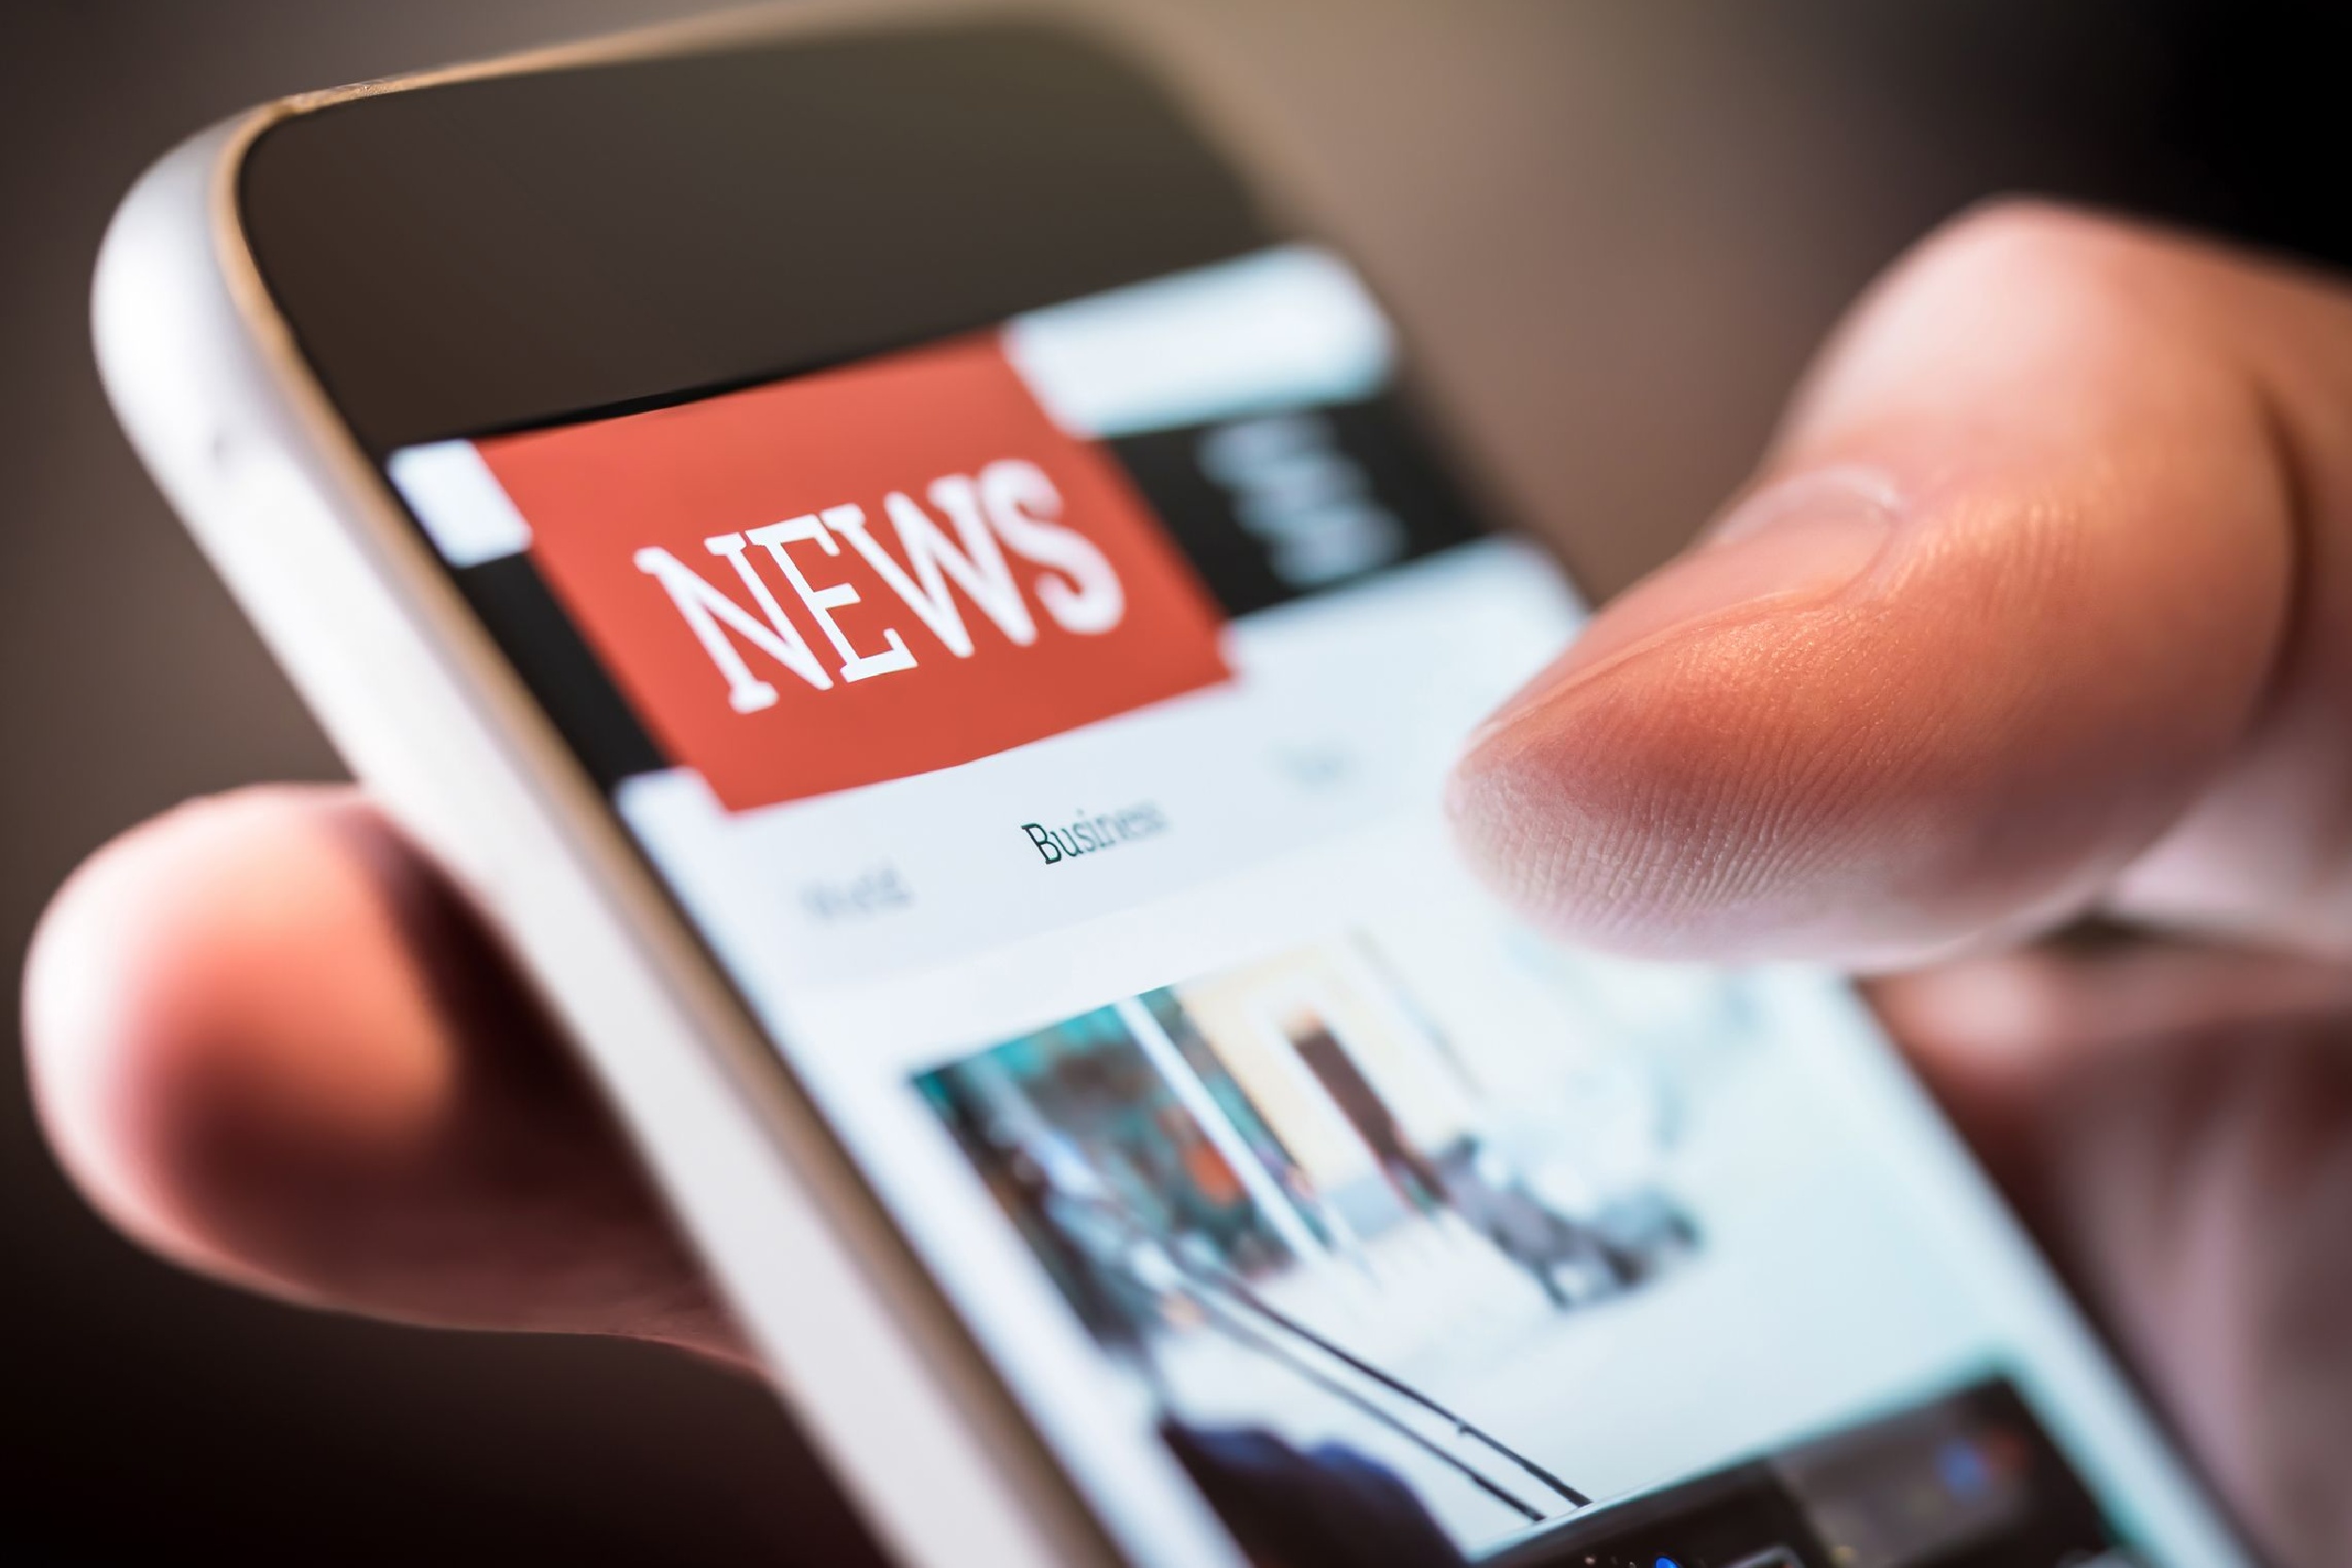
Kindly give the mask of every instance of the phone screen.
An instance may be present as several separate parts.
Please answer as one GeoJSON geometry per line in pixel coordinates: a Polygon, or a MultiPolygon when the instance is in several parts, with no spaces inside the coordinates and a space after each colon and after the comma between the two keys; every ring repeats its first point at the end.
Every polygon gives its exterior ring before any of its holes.
{"type": "Polygon", "coordinates": [[[1283,245],[784,379],[564,423],[399,450],[388,472],[422,528],[1092,1504],[1138,1560],[1200,1560],[1216,1520],[1255,1561],[1867,1568],[2233,1563],[2241,1560],[1981,1180],[1844,987],[1820,973],[1642,964],[1556,945],[1521,927],[1456,863],[1441,809],[1447,768],[1481,720],[1576,634],[1583,610],[1543,553],[1485,530],[1397,395],[1391,327],[1347,265],[1320,248],[1283,245]]]}

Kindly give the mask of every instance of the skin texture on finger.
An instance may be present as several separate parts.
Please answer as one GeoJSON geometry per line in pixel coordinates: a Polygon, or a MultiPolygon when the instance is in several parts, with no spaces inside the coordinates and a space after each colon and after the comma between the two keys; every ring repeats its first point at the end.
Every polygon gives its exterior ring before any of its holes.
{"type": "Polygon", "coordinates": [[[2248,951],[2197,951],[2156,943],[2087,958],[2041,951],[1880,983],[1873,997],[1950,1110],[2148,1378],[2204,1464],[2279,1563],[2312,1568],[2352,1561],[2352,1497],[2343,1485],[2344,1457],[2352,1448],[2352,970],[2248,951]]]}
{"type": "Polygon", "coordinates": [[[1881,285],[1825,355],[1753,491],[1699,547],[1611,607],[1564,659],[1481,731],[1457,771],[1451,800],[1465,847],[1492,880],[1551,928],[1586,942],[1661,956],[1820,958],[1876,968],[1914,963],[2043,927],[2099,904],[2333,950],[2352,950],[2352,301],[2319,282],[2176,240],[2050,209],[2014,207],[1961,222],[1881,285]]]}
{"type": "Polygon", "coordinates": [[[25,1031],[37,1103],[53,1144],[87,1196],[131,1235],[193,1268],[296,1301],[442,1325],[622,1334],[676,1343],[739,1365],[749,1360],[605,1114],[469,909],[370,806],[344,788],[272,788],[196,803],[135,831],[98,855],[58,894],[28,958],[25,1031]]]}

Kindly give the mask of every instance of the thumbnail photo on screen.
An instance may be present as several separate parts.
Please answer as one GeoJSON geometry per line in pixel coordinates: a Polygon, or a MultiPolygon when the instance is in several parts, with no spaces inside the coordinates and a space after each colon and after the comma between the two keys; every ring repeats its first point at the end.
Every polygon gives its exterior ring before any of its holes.
{"type": "Polygon", "coordinates": [[[1640,1517],[1567,1536],[1537,1527],[1591,1500],[1547,1463],[1576,1443],[1633,1365],[1623,1352],[1592,1368],[1587,1320],[1630,1309],[1706,1252],[1705,1218],[1675,1189],[1675,1152],[1690,1113],[1753,1043],[1755,1002],[1733,982],[1682,998],[1703,1048],[1592,1057],[1593,1031],[1568,1050],[1533,1034],[1467,1042],[1413,995],[1366,931],[1125,999],[923,1072],[915,1085],[1095,1341],[1157,1401],[1165,1435],[1205,1489],[1282,1561],[1457,1562],[1456,1536],[1493,1536],[1498,1520],[1525,1527],[1524,1561],[1663,1563],[1641,1544],[1652,1536],[1690,1560],[1752,1567],[2122,1561],[2089,1497],[2008,1383],[1993,1373],[1841,1433],[1674,1488],[1640,1517]],[[1549,1071],[1562,1102],[1508,1109],[1494,1085],[1524,1093],[1549,1071]],[[1517,1391],[1532,1383],[1579,1393],[1531,1407],[1517,1391]],[[1690,1555],[1709,1535],[1734,1556],[1690,1555]]]}

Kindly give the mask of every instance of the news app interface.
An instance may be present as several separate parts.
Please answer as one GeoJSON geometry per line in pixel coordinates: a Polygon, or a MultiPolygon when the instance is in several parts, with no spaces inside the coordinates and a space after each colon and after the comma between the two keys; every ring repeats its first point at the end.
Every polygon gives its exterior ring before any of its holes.
{"type": "Polygon", "coordinates": [[[1445,772],[1472,727],[1576,635],[1581,610],[1537,549],[1484,531],[1392,394],[1391,330],[1343,262],[1292,245],[1070,302],[960,337],[668,407],[398,452],[389,469],[417,518],[1066,1464],[1137,1561],[1866,1568],[2231,1563],[2239,1560],[1959,1151],[1840,986],[1813,973],[1644,965],[1555,945],[1520,927],[1456,863],[1440,811],[1445,772]]]}

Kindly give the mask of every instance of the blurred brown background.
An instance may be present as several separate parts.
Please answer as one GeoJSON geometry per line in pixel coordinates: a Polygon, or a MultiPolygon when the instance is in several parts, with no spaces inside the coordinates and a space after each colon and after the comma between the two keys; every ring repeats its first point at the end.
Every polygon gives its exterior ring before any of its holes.
{"type": "MultiPolygon", "coordinates": [[[[2153,211],[2333,261],[2352,260],[2352,203],[2297,170],[2333,170],[2345,27],[2326,6],[2153,0],[1788,0],[1772,5],[1630,0],[1102,0],[1310,222],[1354,250],[1406,319],[1440,403],[1497,491],[1560,542],[1594,588],[1615,588],[1689,534],[1755,456],[1786,385],[1852,292],[1925,229],[1985,193],[2033,188],[2153,211]]],[[[0,1076],[0,1560],[87,1563],[237,1555],[246,1562],[816,1560],[810,1520],[826,1508],[798,1475],[789,1428],[763,1396],[718,1375],[635,1347],[432,1335],[311,1316],[246,1300],[139,1257],[78,1205],[40,1146],[15,1069],[0,1076]]],[[[263,97],[679,14],[688,0],[8,0],[0,15],[0,732],[16,737],[0,778],[0,944],[14,964],[48,890],[104,837],[178,799],[265,777],[333,777],[337,765],[114,434],[87,350],[85,284],[103,223],[138,169],[183,134],[263,97]]]]}

